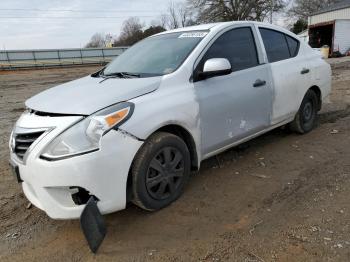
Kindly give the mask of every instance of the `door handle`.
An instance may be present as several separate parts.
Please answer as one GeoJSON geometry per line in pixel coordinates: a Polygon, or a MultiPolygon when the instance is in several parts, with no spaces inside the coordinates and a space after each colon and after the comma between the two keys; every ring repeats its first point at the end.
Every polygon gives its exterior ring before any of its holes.
{"type": "Polygon", "coordinates": [[[260,87],[265,86],[266,85],[266,81],[265,80],[257,79],[253,85],[253,87],[257,88],[260,87]]]}
{"type": "Polygon", "coordinates": [[[301,74],[306,74],[310,72],[310,70],[306,68],[304,68],[301,72],[301,74]]]}

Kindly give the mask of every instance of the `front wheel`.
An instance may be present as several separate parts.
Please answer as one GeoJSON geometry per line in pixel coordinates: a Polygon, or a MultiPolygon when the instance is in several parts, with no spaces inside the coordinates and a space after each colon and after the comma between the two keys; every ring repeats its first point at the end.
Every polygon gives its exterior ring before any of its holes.
{"type": "Polygon", "coordinates": [[[190,154],[186,145],[182,139],[172,134],[163,132],[159,132],[154,134],[148,139],[140,150],[135,158],[131,171],[133,183],[133,201],[137,206],[150,211],[158,210],[167,206],[179,198],[183,191],[184,187],[187,183],[190,171],[190,154]]]}
{"type": "Polygon", "coordinates": [[[318,102],[319,104],[318,98],[316,94],[313,90],[308,90],[303,100],[300,108],[293,122],[291,122],[289,126],[291,130],[301,134],[304,134],[309,132],[314,128],[317,117],[317,113],[319,106],[318,102]]]}

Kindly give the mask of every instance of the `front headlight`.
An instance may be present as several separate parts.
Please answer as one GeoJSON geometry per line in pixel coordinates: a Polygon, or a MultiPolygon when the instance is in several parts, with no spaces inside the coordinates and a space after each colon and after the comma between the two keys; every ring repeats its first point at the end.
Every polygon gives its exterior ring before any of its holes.
{"type": "Polygon", "coordinates": [[[123,102],[104,109],[90,116],[85,118],[66,130],[52,141],[45,149],[41,157],[48,160],[57,160],[83,154],[96,151],[100,148],[101,137],[111,130],[117,128],[131,117],[134,109],[134,104],[127,102],[123,102]]]}

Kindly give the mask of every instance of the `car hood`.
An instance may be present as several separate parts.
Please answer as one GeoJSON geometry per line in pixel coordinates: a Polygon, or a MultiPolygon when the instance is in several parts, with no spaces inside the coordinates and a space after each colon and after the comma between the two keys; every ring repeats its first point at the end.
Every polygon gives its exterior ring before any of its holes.
{"type": "Polygon", "coordinates": [[[26,107],[36,111],[59,114],[66,114],[89,115],[99,110],[122,101],[126,101],[139,96],[155,91],[159,86],[161,81],[161,77],[140,78],[132,78],[126,79],[116,78],[106,79],[104,82],[102,78],[96,78],[89,76],[73,81],[51,88],[36,95],[25,102],[26,107]]]}

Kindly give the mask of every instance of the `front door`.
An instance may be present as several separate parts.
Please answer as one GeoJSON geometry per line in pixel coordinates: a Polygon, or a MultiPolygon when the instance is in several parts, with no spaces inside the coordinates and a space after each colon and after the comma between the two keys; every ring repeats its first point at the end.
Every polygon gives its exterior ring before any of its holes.
{"type": "Polygon", "coordinates": [[[194,83],[196,93],[200,108],[200,116],[202,153],[204,157],[220,149],[246,137],[256,133],[266,128],[270,125],[270,119],[272,107],[272,92],[269,65],[259,63],[253,32],[251,27],[243,27],[230,30],[222,34],[212,45],[208,50],[195,70],[202,70],[206,60],[213,58],[225,58],[229,60],[231,64],[233,72],[228,75],[216,77],[200,81],[194,83]]]}

